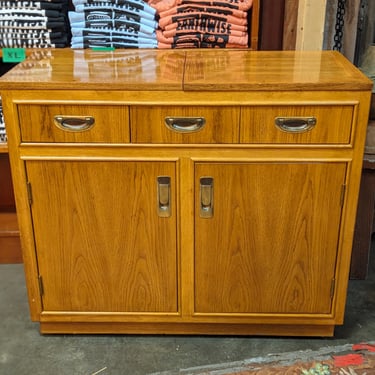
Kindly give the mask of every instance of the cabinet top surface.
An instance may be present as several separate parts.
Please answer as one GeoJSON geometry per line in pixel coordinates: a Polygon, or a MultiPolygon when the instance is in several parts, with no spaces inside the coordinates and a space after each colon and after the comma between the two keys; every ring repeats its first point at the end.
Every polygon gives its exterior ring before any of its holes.
{"type": "Polygon", "coordinates": [[[0,89],[39,90],[43,89],[62,90],[90,90],[103,91],[120,90],[131,91],[135,90],[158,91],[242,91],[327,90],[370,90],[373,83],[338,52],[332,51],[266,51],[232,50],[128,50],[103,51],[60,49],[32,51],[27,59],[0,78],[0,89]]]}

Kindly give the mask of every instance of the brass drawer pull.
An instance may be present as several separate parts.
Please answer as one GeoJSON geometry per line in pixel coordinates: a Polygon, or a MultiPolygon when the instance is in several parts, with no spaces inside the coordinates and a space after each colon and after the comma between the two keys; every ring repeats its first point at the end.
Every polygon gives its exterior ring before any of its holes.
{"type": "Polygon", "coordinates": [[[202,130],[205,125],[206,121],[204,117],[169,117],[169,116],[165,118],[165,124],[169,129],[177,132],[186,133],[190,133],[197,132],[201,130],[202,130]]]}
{"type": "Polygon", "coordinates": [[[295,133],[299,133],[306,132],[314,128],[318,120],[314,117],[275,117],[275,125],[281,130],[287,132],[295,133]]]}
{"type": "Polygon", "coordinates": [[[54,122],[57,127],[65,131],[76,132],[81,132],[86,131],[90,129],[94,126],[95,122],[95,118],[91,116],[67,116],[55,115],[54,118],[54,122]]]}

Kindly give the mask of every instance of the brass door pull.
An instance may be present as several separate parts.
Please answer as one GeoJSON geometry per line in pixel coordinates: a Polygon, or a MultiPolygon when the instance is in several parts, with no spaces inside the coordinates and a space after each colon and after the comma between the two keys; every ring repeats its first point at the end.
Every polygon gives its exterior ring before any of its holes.
{"type": "Polygon", "coordinates": [[[158,200],[157,198],[158,207],[157,205],[158,216],[163,217],[170,217],[171,215],[170,189],[170,177],[166,176],[158,176],[157,179],[157,194],[158,200]]]}
{"type": "Polygon", "coordinates": [[[205,218],[209,218],[213,217],[213,182],[213,178],[211,177],[201,177],[200,180],[200,217],[205,218]]]}

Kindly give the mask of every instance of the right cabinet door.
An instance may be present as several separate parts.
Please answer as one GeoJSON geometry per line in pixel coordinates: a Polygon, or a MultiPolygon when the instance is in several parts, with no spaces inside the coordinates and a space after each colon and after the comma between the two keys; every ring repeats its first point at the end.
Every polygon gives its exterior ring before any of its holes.
{"type": "Polygon", "coordinates": [[[201,162],[195,164],[195,225],[194,284],[195,294],[194,309],[196,313],[236,314],[241,313],[269,313],[282,314],[298,313],[326,314],[331,311],[332,297],[332,283],[334,279],[342,209],[342,195],[347,166],[345,162],[253,163],[211,163],[201,162]]]}

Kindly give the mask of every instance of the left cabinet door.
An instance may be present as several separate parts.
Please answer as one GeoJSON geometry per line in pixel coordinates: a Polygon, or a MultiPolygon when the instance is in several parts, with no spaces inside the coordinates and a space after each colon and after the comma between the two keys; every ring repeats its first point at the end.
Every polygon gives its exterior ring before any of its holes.
{"type": "Polygon", "coordinates": [[[39,274],[43,282],[43,311],[106,312],[170,313],[178,310],[178,296],[176,220],[176,166],[174,162],[114,161],[68,161],[32,160],[25,163],[32,194],[31,213],[33,222],[39,274]],[[169,214],[160,214],[160,194],[162,201],[162,212],[168,204],[169,214]],[[160,193],[160,176],[168,178],[162,179],[164,192],[160,193]]]}

